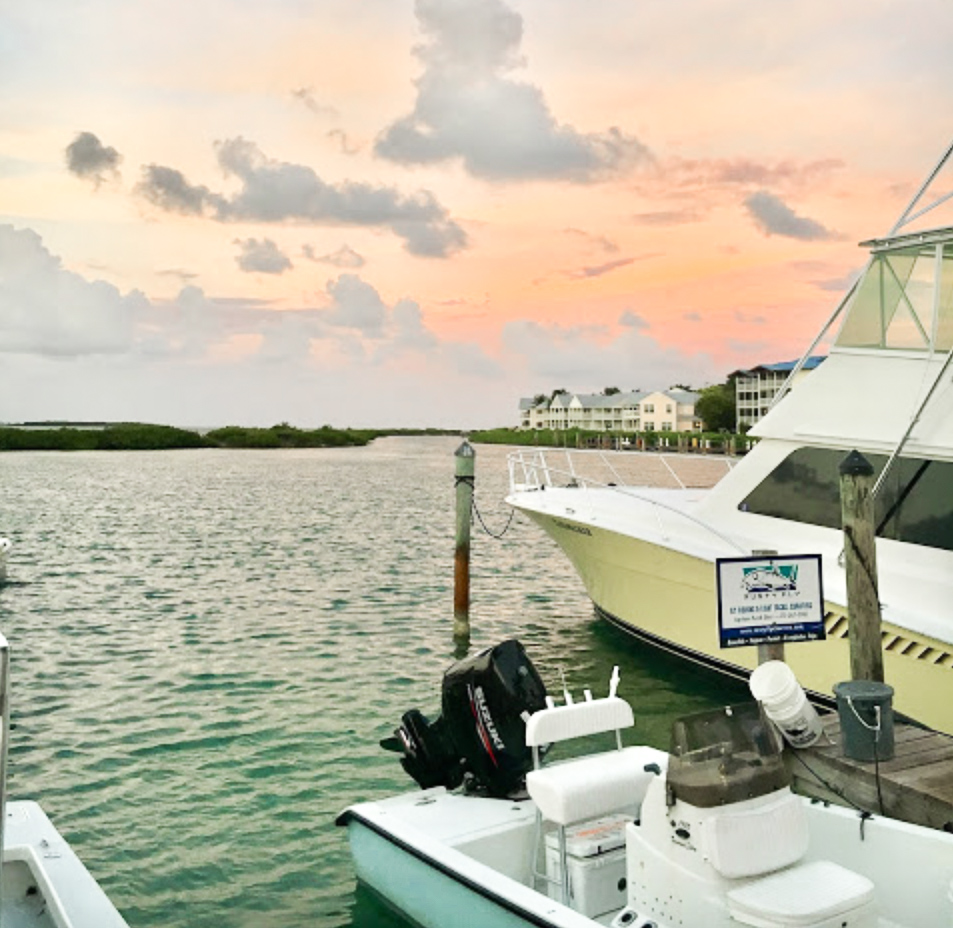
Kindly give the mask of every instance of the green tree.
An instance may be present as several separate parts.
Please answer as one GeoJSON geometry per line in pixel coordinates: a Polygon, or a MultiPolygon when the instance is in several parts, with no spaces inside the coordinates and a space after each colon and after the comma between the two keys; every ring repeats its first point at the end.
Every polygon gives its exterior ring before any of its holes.
{"type": "Polygon", "coordinates": [[[734,431],[736,420],[735,390],[733,380],[725,383],[702,388],[695,406],[696,415],[704,422],[707,431],[719,431],[723,429],[734,431]]]}
{"type": "Polygon", "coordinates": [[[621,392],[620,388],[613,386],[605,387],[602,392],[604,396],[611,396],[617,394],[621,392]]]}

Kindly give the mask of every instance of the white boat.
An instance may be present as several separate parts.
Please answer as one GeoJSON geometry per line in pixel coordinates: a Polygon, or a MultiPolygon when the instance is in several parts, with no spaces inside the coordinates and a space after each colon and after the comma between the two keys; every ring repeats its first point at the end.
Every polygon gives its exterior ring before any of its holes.
{"type": "Polygon", "coordinates": [[[417,924],[430,928],[595,928],[738,928],[933,928],[953,924],[953,835],[804,799],[789,791],[777,733],[753,703],[688,717],[675,723],[671,754],[644,746],[623,747],[619,731],[632,724],[632,709],[610,689],[609,696],[540,707],[532,686],[519,697],[520,658],[498,652],[502,645],[450,670],[444,684],[443,717],[421,727],[408,712],[398,733],[407,769],[425,783],[444,776],[445,784],[350,807],[337,820],[346,827],[359,879],[417,924]],[[543,745],[593,737],[602,732],[616,732],[616,743],[609,750],[555,762],[543,757],[543,745]],[[506,795],[494,785],[494,772],[519,760],[525,762],[525,791],[506,795]],[[479,692],[481,706],[468,717],[454,705],[458,695],[465,704],[479,692]],[[470,789],[449,789],[462,765],[470,769],[470,789]],[[500,766],[486,765],[491,750],[500,766]],[[494,652],[505,666],[493,668],[494,652]]]}
{"type": "Polygon", "coordinates": [[[715,612],[715,560],[763,551],[822,555],[826,641],[787,645],[787,659],[806,689],[829,700],[834,683],[849,678],[848,624],[837,466],[851,450],[859,450],[876,469],[878,587],[882,604],[885,677],[897,689],[896,710],[937,729],[953,734],[953,541],[953,389],[950,366],[953,343],[953,227],[919,229],[936,218],[953,195],[932,193],[950,168],[951,145],[887,237],[864,243],[872,253],[865,270],[802,358],[803,363],[838,322],[839,327],[827,360],[790,390],[783,389],[771,410],[751,431],[761,440],[712,489],[628,487],[614,477],[592,478],[596,464],[611,475],[614,461],[609,454],[523,451],[511,455],[509,503],[527,515],[556,541],[577,571],[598,611],[612,622],[644,640],[708,666],[740,677],[749,674],[757,660],[753,648],[720,649],[715,612]]]}
{"type": "Polygon", "coordinates": [[[5,928],[127,928],[127,924],[105,893],[35,801],[7,801],[6,774],[7,745],[9,729],[9,650],[6,640],[0,634],[0,700],[3,704],[0,722],[0,845],[2,849],[2,866],[0,870],[0,927],[5,928]]]}

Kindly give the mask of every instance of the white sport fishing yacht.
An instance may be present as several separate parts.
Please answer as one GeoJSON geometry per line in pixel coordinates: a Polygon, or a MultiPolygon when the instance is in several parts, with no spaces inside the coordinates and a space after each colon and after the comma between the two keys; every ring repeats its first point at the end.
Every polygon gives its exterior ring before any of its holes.
{"type": "Polygon", "coordinates": [[[885,676],[896,692],[894,706],[901,714],[953,734],[953,494],[953,388],[950,368],[953,344],[953,227],[929,228],[953,193],[937,192],[953,153],[951,144],[887,237],[863,243],[871,252],[867,266],[793,371],[768,414],[751,431],[760,439],[754,448],[711,489],[655,489],[602,483],[585,478],[585,451],[578,460],[538,451],[511,454],[509,503],[529,516],[557,542],[579,574],[598,611],[610,621],[642,639],[704,665],[738,676],[746,676],[758,661],[755,648],[720,649],[716,617],[715,560],[766,551],[822,555],[826,640],[787,644],[786,659],[803,685],[817,697],[830,700],[833,684],[850,677],[847,613],[838,467],[850,451],[859,450],[874,467],[877,549],[885,676]],[[790,390],[800,367],[835,327],[839,326],[827,360],[790,390]]]}

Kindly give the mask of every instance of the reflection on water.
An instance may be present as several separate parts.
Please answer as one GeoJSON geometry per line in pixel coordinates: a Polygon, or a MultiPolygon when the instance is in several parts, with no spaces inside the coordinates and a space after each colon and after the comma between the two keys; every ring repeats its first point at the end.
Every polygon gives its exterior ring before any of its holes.
{"type": "MultiPolygon", "coordinates": [[[[438,710],[440,678],[453,659],[452,618],[455,438],[394,438],[363,449],[0,454],[0,533],[13,539],[9,584],[0,590],[0,627],[10,640],[13,657],[12,795],[38,798],[134,927],[404,925],[355,883],[343,831],[332,822],[344,805],[413,787],[394,756],[377,747],[408,707],[438,710]]],[[[635,644],[595,618],[579,582],[553,544],[519,516],[500,542],[474,532],[472,579],[473,649],[510,637],[520,637],[551,690],[559,689],[562,670],[571,689],[604,691],[614,662],[622,666],[621,694],[635,705],[637,738],[665,747],[671,715],[739,698],[741,691],[635,644]]],[[[505,525],[505,448],[477,447],[477,502],[491,530],[505,525]]]]}

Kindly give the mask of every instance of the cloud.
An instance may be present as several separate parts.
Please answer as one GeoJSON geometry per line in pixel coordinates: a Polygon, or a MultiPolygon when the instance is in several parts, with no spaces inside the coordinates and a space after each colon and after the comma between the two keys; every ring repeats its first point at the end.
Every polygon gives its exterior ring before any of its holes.
{"type": "Polygon", "coordinates": [[[638,330],[648,329],[650,325],[646,319],[640,315],[635,313],[630,310],[626,310],[620,317],[619,324],[626,327],[638,330]]]}
{"type": "Polygon", "coordinates": [[[363,256],[346,244],[341,246],[333,252],[320,256],[316,255],[313,246],[306,244],[302,246],[302,254],[308,259],[314,262],[328,264],[335,267],[342,268],[356,269],[364,266],[366,262],[363,256]]]}
{"type": "Polygon", "coordinates": [[[651,159],[647,147],[615,126],[599,133],[585,133],[556,121],[539,87],[504,76],[523,63],[520,53],[523,28],[522,17],[499,0],[416,0],[415,12],[426,41],[414,50],[424,69],[416,82],[417,96],[412,112],[396,120],[379,135],[373,149],[378,156],[404,164],[429,164],[458,158],[471,175],[491,181],[543,179],[586,183],[619,174],[651,159]]]}
{"type": "Polygon", "coordinates": [[[580,238],[585,242],[606,253],[613,254],[619,252],[619,247],[617,243],[605,236],[592,234],[580,229],[569,227],[564,230],[565,234],[580,238]]]}
{"type": "Polygon", "coordinates": [[[198,273],[179,268],[170,268],[156,271],[156,275],[162,277],[173,277],[184,283],[198,278],[198,273]]]}
{"type": "Polygon", "coordinates": [[[143,177],[136,189],[143,196],[160,209],[185,215],[201,215],[208,210],[223,213],[228,209],[224,198],[214,194],[205,185],[191,185],[181,172],[173,168],[152,164],[143,168],[143,177]]]}
{"type": "Polygon", "coordinates": [[[799,216],[778,197],[762,189],[747,197],[744,202],[745,207],[759,229],[767,235],[776,235],[806,241],[828,240],[838,237],[818,222],[812,219],[799,216]]]}
{"type": "Polygon", "coordinates": [[[697,209],[682,209],[680,210],[671,210],[647,212],[633,214],[631,218],[633,222],[640,225],[655,226],[669,226],[686,224],[698,222],[704,217],[697,209]]]}
{"type": "Polygon", "coordinates": [[[339,113],[333,106],[319,103],[314,95],[313,88],[309,87],[303,87],[291,90],[292,98],[306,107],[309,111],[318,116],[338,117],[339,113]]]}
{"type": "Polygon", "coordinates": [[[595,327],[546,325],[531,320],[516,320],[505,325],[502,335],[506,350],[520,358],[530,374],[538,381],[560,384],[572,389],[585,390],[606,382],[631,383],[635,380],[647,389],[661,388],[675,382],[701,382],[715,377],[715,369],[709,356],[683,353],[679,348],[664,346],[637,326],[625,326],[616,337],[607,337],[603,331],[595,327]]]}
{"type": "Polygon", "coordinates": [[[692,311],[683,314],[682,318],[690,322],[699,322],[703,321],[703,317],[700,313],[692,311]]]}
{"type": "Polygon", "coordinates": [[[592,266],[587,266],[569,273],[572,278],[580,279],[598,277],[633,263],[636,259],[632,257],[627,258],[622,258],[592,266]]]}
{"type": "Polygon", "coordinates": [[[755,160],[743,157],[717,159],[673,159],[664,166],[665,173],[681,186],[767,186],[791,188],[810,187],[845,166],[843,161],[831,158],[805,162],[788,159],[772,162],[755,160]]]}
{"type": "Polygon", "coordinates": [[[754,315],[738,310],[733,313],[735,320],[745,326],[758,326],[765,325],[767,321],[766,317],[759,315],[754,315]]]}
{"type": "Polygon", "coordinates": [[[243,240],[234,240],[240,246],[241,252],[236,259],[238,266],[242,271],[272,274],[280,274],[293,268],[292,262],[278,247],[271,239],[258,240],[253,238],[243,240]]]}
{"type": "Polygon", "coordinates": [[[357,154],[361,151],[362,145],[357,143],[353,143],[345,132],[340,129],[332,129],[327,132],[327,137],[337,141],[342,154],[351,155],[357,154]]]}
{"type": "Polygon", "coordinates": [[[418,256],[445,257],[467,246],[466,234],[428,190],[405,196],[391,188],[347,181],[337,185],[327,184],[308,166],[275,161],[267,158],[254,143],[239,137],[216,144],[218,163],[227,176],[237,178],[242,187],[229,197],[214,192],[204,185],[192,185],[177,169],[153,164],[145,166],[137,191],[158,208],[187,215],[204,216],[223,222],[302,223],[316,225],[346,225],[389,228],[404,240],[408,251],[418,256]]]}
{"type": "Polygon", "coordinates": [[[331,307],[327,319],[333,326],[355,329],[365,336],[378,337],[383,335],[388,316],[388,310],[376,289],[354,274],[343,274],[333,281],[329,281],[326,289],[331,299],[331,307]]]}
{"type": "Polygon", "coordinates": [[[39,354],[52,357],[74,357],[86,354],[112,354],[125,351],[131,347],[136,323],[148,305],[146,298],[137,290],[124,295],[111,284],[101,280],[90,281],[64,268],[59,258],[52,255],[43,244],[39,235],[28,229],[17,230],[12,225],[0,225],[0,352],[39,354]]]}
{"type": "Polygon", "coordinates": [[[83,131],[66,147],[66,159],[68,170],[80,178],[91,180],[97,188],[110,177],[115,178],[119,175],[118,167],[123,158],[115,148],[104,146],[94,133],[83,131]]]}

